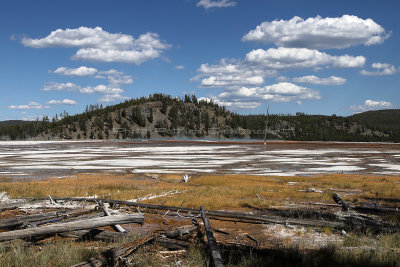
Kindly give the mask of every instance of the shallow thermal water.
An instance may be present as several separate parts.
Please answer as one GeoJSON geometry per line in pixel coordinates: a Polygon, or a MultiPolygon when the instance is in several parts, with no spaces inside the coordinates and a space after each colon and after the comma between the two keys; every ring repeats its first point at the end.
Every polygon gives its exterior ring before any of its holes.
{"type": "Polygon", "coordinates": [[[93,172],[97,171],[118,172],[129,170],[137,172],[156,173],[213,173],[267,175],[281,176],[302,175],[314,175],[320,173],[352,173],[357,174],[364,173],[392,175],[400,175],[400,145],[394,144],[329,143],[317,142],[298,143],[282,142],[268,142],[266,146],[261,142],[201,142],[135,141],[57,142],[30,141],[26,142],[0,142],[0,176],[18,179],[41,177],[71,175],[77,172],[93,172]]]}

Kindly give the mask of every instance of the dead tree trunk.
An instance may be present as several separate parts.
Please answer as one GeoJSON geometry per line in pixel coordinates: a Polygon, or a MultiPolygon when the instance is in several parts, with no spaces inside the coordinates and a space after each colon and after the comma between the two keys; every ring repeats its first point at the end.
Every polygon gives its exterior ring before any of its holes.
{"type": "Polygon", "coordinates": [[[342,210],[344,211],[348,211],[350,209],[350,205],[349,203],[344,201],[339,195],[340,194],[334,193],[333,195],[333,199],[336,203],[341,205],[342,206],[342,210]]]}
{"type": "MultiPolygon", "coordinates": [[[[106,216],[111,216],[111,214],[108,209],[101,200],[98,203],[100,207],[101,208],[102,208],[106,216]]],[[[118,224],[112,226],[117,232],[126,233],[128,232],[124,229],[118,224]]]]}
{"type": "Polygon", "coordinates": [[[75,238],[78,240],[76,241],[81,241],[96,240],[106,242],[114,242],[122,240],[127,237],[127,235],[123,233],[99,229],[92,229],[88,231],[86,230],[81,230],[65,233],[59,234],[64,237],[70,237],[75,238]]]}
{"type": "Polygon", "coordinates": [[[25,201],[20,201],[22,202],[17,202],[8,204],[4,204],[0,205],[0,211],[10,210],[15,209],[21,206],[22,205],[27,204],[27,202],[25,201]]]}
{"type": "Polygon", "coordinates": [[[72,211],[57,211],[38,214],[35,214],[23,216],[19,216],[12,218],[0,220],[0,229],[13,229],[25,224],[40,224],[40,222],[55,220],[61,220],[72,217],[79,216],[86,213],[91,212],[88,210],[76,210],[72,211]]]}
{"type": "Polygon", "coordinates": [[[156,242],[160,245],[166,248],[173,250],[177,250],[186,249],[189,247],[189,243],[184,241],[176,240],[171,239],[163,237],[160,237],[156,239],[156,242]]]}
{"type": "Polygon", "coordinates": [[[118,224],[131,223],[143,223],[144,219],[144,215],[113,215],[115,216],[110,216],[85,220],[55,224],[46,226],[27,229],[13,231],[0,233],[0,241],[5,241],[17,239],[29,238],[39,236],[48,235],[67,232],[78,230],[91,229],[106,226],[118,224]]]}
{"type": "MultiPolygon", "coordinates": [[[[141,246],[142,246],[156,239],[160,235],[152,233],[132,242],[113,248],[109,249],[94,257],[93,257],[86,261],[77,264],[71,267],[90,267],[111,266],[117,266],[118,262],[120,259],[128,256],[141,246]]],[[[125,266],[122,262],[120,266],[125,266]]]]}
{"type": "MultiPolygon", "coordinates": [[[[228,218],[233,219],[237,221],[245,221],[248,223],[263,223],[288,224],[307,226],[322,227],[331,227],[337,229],[342,229],[346,228],[346,224],[342,222],[337,222],[317,220],[304,219],[292,218],[286,218],[278,216],[272,216],[256,215],[244,213],[222,211],[208,210],[207,213],[208,216],[214,219],[223,218],[228,218]]],[[[167,206],[141,203],[117,200],[101,199],[104,202],[112,204],[116,204],[130,206],[147,209],[162,210],[172,211],[176,211],[194,214],[200,214],[200,210],[198,209],[169,206],[167,206]]],[[[54,198],[54,200],[90,201],[95,203],[99,199],[88,198],[54,198]]],[[[26,198],[29,199],[42,199],[40,198],[26,198]]]]}
{"type": "Polygon", "coordinates": [[[216,240],[213,235],[213,234],[209,221],[207,217],[204,209],[202,205],[200,208],[202,220],[203,220],[208,243],[211,253],[211,257],[213,261],[215,267],[223,267],[223,264],[221,256],[219,251],[218,250],[216,240]]]}
{"type": "MultiPolygon", "coordinates": [[[[139,239],[105,251],[98,255],[86,261],[77,264],[71,267],[89,267],[112,266],[117,266],[118,260],[128,256],[141,246],[142,246],[155,240],[158,238],[166,238],[164,237],[172,238],[188,234],[192,232],[198,228],[191,225],[186,225],[188,226],[183,226],[171,231],[166,232],[157,234],[155,233],[151,233],[139,239]]],[[[112,233],[115,234],[121,234],[119,233],[112,233]]],[[[179,243],[182,245],[185,243],[179,243]]],[[[123,266],[123,263],[120,264],[123,266]]]]}

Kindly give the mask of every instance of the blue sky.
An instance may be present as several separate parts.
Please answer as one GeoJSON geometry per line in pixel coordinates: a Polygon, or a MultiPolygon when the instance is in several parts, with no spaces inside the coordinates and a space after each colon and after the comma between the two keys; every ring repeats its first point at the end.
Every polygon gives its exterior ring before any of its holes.
{"type": "Polygon", "coordinates": [[[69,114],[81,113],[88,104],[112,105],[127,99],[159,93],[182,97],[185,93],[195,93],[199,98],[210,99],[242,114],[265,113],[266,107],[273,113],[295,113],[348,115],[368,110],[400,107],[400,55],[398,51],[400,44],[399,1],[392,0],[312,1],[285,0],[279,1],[245,0],[189,0],[49,1],[35,1],[3,0],[0,4],[0,111],[0,120],[19,119],[32,119],[46,115],[51,117],[66,110],[69,114]]]}

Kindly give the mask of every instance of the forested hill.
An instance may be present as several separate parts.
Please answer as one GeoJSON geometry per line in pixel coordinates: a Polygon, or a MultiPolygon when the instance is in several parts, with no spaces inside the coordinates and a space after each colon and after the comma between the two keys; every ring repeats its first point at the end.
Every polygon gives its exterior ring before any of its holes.
{"type": "Polygon", "coordinates": [[[390,133],[390,131],[399,132],[400,130],[400,109],[386,109],[388,110],[369,111],[353,115],[351,119],[361,124],[365,124],[368,128],[378,128],[390,133]]]}
{"type": "Polygon", "coordinates": [[[0,127],[6,127],[14,125],[20,125],[28,122],[21,120],[8,120],[6,121],[0,121],[0,127]]]}
{"type": "Polygon", "coordinates": [[[51,119],[45,117],[39,121],[12,124],[4,126],[0,125],[0,139],[5,140],[32,139],[43,140],[72,139],[83,139],[166,138],[250,138],[263,139],[265,128],[269,139],[320,141],[383,141],[400,142],[400,110],[393,110],[371,111],[347,117],[336,116],[308,115],[301,113],[294,115],[269,115],[267,128],[265,115],[240,115],[232,112],[212,102],[200,101],[193,95],[187,95],[182,99],[160,94],[155,94],[148,97],[129,100],[119,104],[105,107],[97,105],[88,106],[83,113],[71,116],[66,113],[60,114],[51,119]]]}

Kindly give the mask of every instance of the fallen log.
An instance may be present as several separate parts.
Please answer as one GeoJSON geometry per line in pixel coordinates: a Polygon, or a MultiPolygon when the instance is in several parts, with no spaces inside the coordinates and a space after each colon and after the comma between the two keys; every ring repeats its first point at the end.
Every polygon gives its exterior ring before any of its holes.
{"type": "Polygon", "coordinates": [[[193,225],[188,225],[186,226],[182,226],[177,228],[177,229],[166,232],[162,234],[164,236],[168,238],[171,238],[180,237],[187,234],[191,233],[196,230],[197,230],[197,227],[193,225]]]}
{"type": "Polygon", "coordinates": [[[38,214],[27,215],[23,216],[19,216],[12,218],[0,220],[0,229],[13,229],[25,224],[40,224],[43,222],[53,220],[62,220],[71,217],[79,216],[86,213],[90,212],[92,211],[85,210],[79,209],[81,210],[67,211],[69,210],[60,211],[56,211],[38,214]]]}
{"type": "Polygon", "coordinates": [[[82,207],[78,205],[69,205],[55,204],[51,204],[44,203],[40,204],[29,204],[21,205],[17,207],[20,210],[39,209],[79,209],[94,209],[95,207],[95,205],[86,206],[82,207]]]}
{"type": "Polygon", "coordinates": [[[200,208],[202,220],[203,220],[209,248],[210,248],[211,253],[211,257],[213,261],[215,267],[223,267],[223,262],[219,251],[218,250],[217,244],[212,231],[210,224],[203,206],[200,207],[200,208]]]}
{"type": "Polygon", "coordinates": [[[186,249],[189,247],[189,243],[184,241],[169,239],[171,238],[160,237],[156,239],[156,242],[160,245],[166,248],[173,250],[177,250],[186,249]]]}
{"type": "MultiPolygon", "coordinates": [[[[111,214],[108,209],[101,200],[98,203],[100,208],[103,210],[106,216],[111,216],[111,214]]],[[[118,224],[114,225],[112,225],[113,229],[117,231],[117,232],[126,233],[128,232],[124,229],[118,224]]]]}
{"type": "MultiPolygon", "coordinates": [[[[119,259],[124,258],[128,256],[140,247],[157,239],[158,238],[166,238],[164,237],[172,238],[188,234],[192,232],[198,228],[191,225],[179,227],[176,230],[169,231],[162,233],[150,233],[143,237],[139,239],[117,247],[112,248],[103,252],[96,256],[86,261],[77,264],[71,267],[88,267],[111,266],[116,266],[119,259]]],[[[122,234],[120,233],[113,233],[116,234],[122,234]]]]}
{"type": "Polygon", "coordinates": [[[339,194],[335,193],[333,195],[333,199],[336,203],[341,205],[342,206],[342,210],[344,211],[348,211],[350,209],[350,205],[349,203],[344,201],[340,196],[339,194]]]}
{"type": "MultiPolygon", "coordinates": [[[[342,229],[346,228],[346,224],[342,222],[337,222],[317,220],[313,220],[294,218],[286,218],[278,216],[274,216],[256,215],[244,213],[223,211],[207,210],[206,212],[208,217],[215,219],[224,218],[228,218],[245,221],[248,223],[269,223],[282,224],[286,225],[289,224],[306,226],[317,227],[329,227],[337,229],[342,229]]],[[[176,211],[194,214],[201,214],[199,209],[168,206],[150,204],[146,204],[134,202],[115,200],[101,199],[104,202],[116,205],[116,204],[148,209],[161,210],[172,211],[176,211]]],[[[57,200],[82,201],[95,202],[100,199],[87,198],[53,198],[57,200]]],[[[29,199],[43,199],[41,198],[26,198],[29,199]]]]}
{"type": "Polygon", "coordinates": [[[38,236],[55,234],[60,233],[73,231],[78,230],[91,229],[106,226],[117,224],[132,223],[144,223],[144,216],[136,214],[137,215],[116,215],[86,220],[82,220],[78,221],[62,223],[40,227],[33,228],[13,231],[0,233],[0,241],[4,241],[18,239],[30,238],[38,236]]]}
{"type": "Polygon", "coordinates": [[[336,193],[334,193],[333,196],[334,201],[342,206],[342,210],[347,211],[351,208],[352,209],[360,212],[367,213],[400,213],[400,209],[396,208],[375,207],[356,206],[352,206],[350,202],[346,202],[336,193]]]}
{"type": "Polygon", "coordinates": [[[160,235],[158,234],[151,233],[139,239],[117,247],[109,249],[103,252],[98,255],[87,260],[72,266],[73,267],[90,267],[111,266],[117,266],[119,260],[123,258],[128,256],[140,247],[156,239],[160,235]]]}
{"type": "Polygon", "coordinates": [[[1,204],[0,207],[0,211],[11,210],[18,208],[18,207],[27,203],[26,201],[20,201],[22,202],[17,202],[6,204],[1,204]]]}
{"type": "Polygon", "coordinates": [[[62,233],[61,232],[60,236],[67,237],[76,238],[78,242],[79,241],[86,241],[91,240],[107,242],[113,242],[120,241],[127,237],[127,234],[100,229],[92,229],[88,231],[86,230],[79,230],[70,232],[62,233]]]}
{"type": "Polygon", "coordinates": [[[357,206],[353,206],[352,208],[357,211],[365,213],[400,213],[400,209],[398,208],[394,208],[376,207],[371,207],[357,206]]]}

